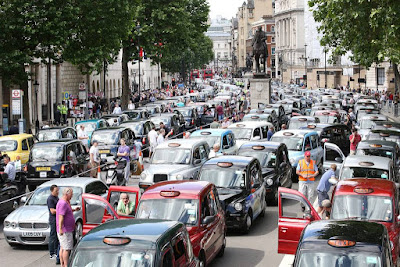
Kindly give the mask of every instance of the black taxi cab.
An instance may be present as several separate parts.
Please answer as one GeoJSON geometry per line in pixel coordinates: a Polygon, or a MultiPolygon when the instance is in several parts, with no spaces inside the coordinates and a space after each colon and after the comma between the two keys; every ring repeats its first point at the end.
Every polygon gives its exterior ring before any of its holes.
{"type": "Polygon", "coordinates": [[[241,229],[245,234],[249,232],[254,220],[260,216],[264,216],[266,204],[265,197],[265,184],[262,177],[261,167],[258,159],[252,157],[236,156],[223,156],[211,159],[204,164],[201,169],[199,175],[199,180],[207,181],[216,185],[219,197],[225,209],[226,223],[228,229],[241,229]]]}
{"type": "Polygon", "coordinates": [[[238,151],[238,155],[243,156],[248,156],[257,158],[259,160],[262,170],[262,175],[265,182],[266,194],[266,201],[268,205],[276,206],[278,202],[278,187],[282,187],[291,188],[292,184],[292,167],[288,155],[288,151],[286,145],[282,143],[268,141],[264,142],[258,141],[260,142],[249,142],[242,145],[238,151]]]}
{"type": "Polygon", "coordinates": [[[361,221],[335,221],[325,220],[311,223],[305,228],[300,239],[297,250],[293,266],[295,267],[306,266],[331,267],[332,266],[354,266],[377,267],[388,267],[395,266],[392,261],[390,249],[390,244],[388,232],[384,226],[378,223],[361,221]]]}
{"type": "Polygon", "coordinates": [[[179,266],[192,267],[199,266],[199,262],[194,256],[190,240],[189,235],[184,224],[174,221],[169,221],[146,219],[137,219],[133,220],[120,220],[110,221],[99,226],[93,229],[85,236],[81,240],[74,249],[69,260],[68,267],[97,266],[179,266]]]}

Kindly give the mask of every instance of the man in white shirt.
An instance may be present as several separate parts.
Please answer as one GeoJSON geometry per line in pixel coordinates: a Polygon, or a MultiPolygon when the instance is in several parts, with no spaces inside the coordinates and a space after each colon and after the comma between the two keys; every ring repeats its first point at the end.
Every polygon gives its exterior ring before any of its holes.
{"type": "Polygon", "coordinates": [[[10,160],[10,157],[7,155],[3,156],[4,164],[6,164],[6,166],[4,170],[4,174],[5,172],[8,176],[8,178],[10,181],[14,181],[15,180],[16,172],[15,166],[13,161],[12,163],[10,160]]]}
{"type": "Polygon", "coordinates": [[[165,139],[164,137],[165,133],[165,130],[164,129],[160,129],[159,134],[157,138],[157,145],[164,143],[165,139]]]}
{"type": "Polygon", "coordinates": [[[89,152],[90,156],[90,161],[91,169],[90,173],[91,177],[96,178],[97,178],[97,168],[100,164],[100,160],[99,151],[97,147],[98,145],[98,141],[94,139],[93,143],[92,147],[91,147],[89,152]]]}
{"type": "Polygon", "coordinates": [[[158,135],[156,131],[155,130],[155,126],[153,126],[151,131],[148,133],[148,137],[150,146],[149,156],[151,156],[152,152],[154,152],[154,150],[157,145],[157,141],[158,135]]]}
{"type": "Polygon", "coordinates": [[[116,105],[113,111],[113,114],[122,114],[122,111],[120,107],[119,108],[119,104],[116,104],[116,105]]]}
{"type": "Polygon", "coordinates": [[[209,154],[209,159],[222,155],[222,153],[219,153],[220,148],[220,144],[214,144],[212,149],[211,150],[209,154]]]}
{"type": "Polygon", "coordinates": [[[134,110],[135,108],[135,106],[132,102],[132,100],[130,100],[128,105],[128,109],[130,110],[134,110]]]}
{"type": "Polygon", "coordinates": [[[78,132],[78,138],[87,149],[88,146],[88,140],[89,138],[85,130],[85,129],[84,125],[80,125],[80,130],[78,132]]]}

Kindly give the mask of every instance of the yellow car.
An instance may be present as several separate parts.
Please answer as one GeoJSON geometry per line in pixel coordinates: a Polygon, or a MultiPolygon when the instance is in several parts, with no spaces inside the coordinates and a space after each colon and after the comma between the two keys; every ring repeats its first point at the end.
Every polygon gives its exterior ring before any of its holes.
{"type": "Polygon", "coordinates": [[[33,135],[29,134],[17,134],[15,135],[9,135],[0,137],[0,151],[3,155],[6,154],[10,157],[11,161],[15,161],[18,155],[20,158],[21,164],[25,164],[29,158],[30,150],[34,144],[34,139],[33,135]]]}

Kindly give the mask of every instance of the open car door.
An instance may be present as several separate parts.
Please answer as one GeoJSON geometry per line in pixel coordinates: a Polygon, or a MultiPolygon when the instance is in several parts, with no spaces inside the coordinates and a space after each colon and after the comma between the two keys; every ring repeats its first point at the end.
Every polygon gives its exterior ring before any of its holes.
{"type": "Polygon", "coordinates": [[[103,223],[107,221],[116,219],[120,219],[120,217],[112,207],[107,201],[107,200],[100,196],[89,194],[82,194],[82,209],[83,225],[83,229],[82,236],[86,235],[90,230],[103,223]]]}
{"type": "Polygon", "coordinates": [[[128,197],[130,202],[133,202],[134,206],[134,209],[131,215],[118,215],[122,218],[134,218],[137,208],[139,201],[140,191],[139,187],[123,186],[110,186],[108,191],[107,200],[113,208],[114,210],[118,212],[118,204],[122,201],[121,198],[121,194],[125,193],[128,197]]]}
{"type": "Polygon", "coordinates": [[[312,221],[320,220],[320,217],[311,204],[301,193],[295,190],[279,187],[279,203],[278,238],[278,253],[287,254],[295,254],[302,231],[312,221]],[[304,206],[304,212],[302,209],[304,206]]]}
{"type": "Polygon", "coordinates": [[[331,164],[335,164],[337,165],[336,176],[337,178],[343,165],[343,163],[346,157],[345,156],[341,149],[336,145],[332,143],[325,143],[324,146],[324,150],[323,167],[324,171],[326,171],[330,169],[331,164]]]}

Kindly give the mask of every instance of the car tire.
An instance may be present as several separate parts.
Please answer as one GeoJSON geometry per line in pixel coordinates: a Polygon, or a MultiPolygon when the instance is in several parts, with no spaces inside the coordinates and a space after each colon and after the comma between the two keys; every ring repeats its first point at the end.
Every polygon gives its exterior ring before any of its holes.
{"type": "Polygon", "coordinates": [[[199,267],[206,267],[206,258],[204,252],[205,251],[201,251],[199,257],[199,267]]]}
{"type": "Polygon", "coordinates": [[[225,251],[226,245],[226,235],[224,234],[223,246],[221,248],[217,255],[217,257],[223,257],[225,251]]]}
{"type": "Polygon", "coordinates": [[[33,192],[36,188],[38,186],[34,185],[28,185],[28,188],[30,192],[33,192]]]}
{"type": "Polygon", "coordinates": [[[75,244],[79,242],[82,237],[83,229],[83,225],[81,221],[77,221],[75,225],[74,240],[75,244]]]}
{"type": "Polygon", "coordinates": [[[245,221],[243,229],[243,232],[244,234],[248,234],[251,228],[252,224],[252,215],[251,210],[246,214],[245,221]]]}

